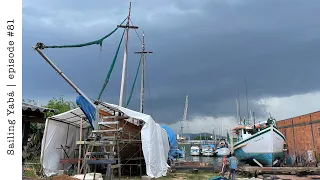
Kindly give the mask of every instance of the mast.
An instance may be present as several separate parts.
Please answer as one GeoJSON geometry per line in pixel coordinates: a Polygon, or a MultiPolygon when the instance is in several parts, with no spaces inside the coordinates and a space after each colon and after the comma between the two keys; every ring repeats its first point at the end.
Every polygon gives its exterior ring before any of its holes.
{"type": "Polygon", "coordinates": [[[181,131],[181,133],[180,131],[182,138],[183,136],[183,130],[185,126],[187,120],[186,120],[188,108],[188,95],[186,96],[185,105],[184,112],[182,120],[181,131]]]}
{"type": "Polygon", "coordinates": [[[142,54],[141,61],[142,59],[142,66],[141,79],[141,83],[140,100],[140,112],[143,113],[144,108],[143,104],[144,106],[144,86],[145,70],[145,54],[152,53],[154,52],[146,52],[145,49],[145,43],[144,39],[145,35],[144,36],[144,32],[143,30],[142,46],[142,51],[140,52],[135,52],[135,54],[142,54]]]}
{"type": "Polygon", "coordinates": [[[42,44],[41,43],[37,43],[33,48],[42,56],[55,71],[70,85],[78,94],[82,96],[94,107],[96,107],[92,100],[85,95],[69,78],[52,62],[41,50],[40,48],[42,44]]]}
{"type": "Polygon", "coordinates": [[[129,29],[138,29],[138,27],[136,26],[130,26],[130,22],[131,4],[131,0],[130,2],[129,11],[127,19],[127,21],[126,25],[118,25],[118,27],[127,29],[126,30],[126,38],[124,52],[123,66],[122,71],[122,75],[120,91],[119,106],[121,106],[122,108],[123,102],[124,87],[125,79],[126,68],[127,58],[128,40],[129,33],[129,29]]]}
{"type": "Polygon", "coordinates": [[[247,84],[246,77],[245,78],[245,82],[246,96],[246,101],[247,105],[246,103],[247,107],[247,117],[249,120],[249,113],[248,100],[247,88],[247,84]]]}
{"type": "Polygon", "coordinates": [[[237,119],[239,122],[239,126],[241,123],[241,115],[240,111],[241,113],[240,104],[240,96],[239,89],[238,87],[238,91],[237,106],[237,119]]]}

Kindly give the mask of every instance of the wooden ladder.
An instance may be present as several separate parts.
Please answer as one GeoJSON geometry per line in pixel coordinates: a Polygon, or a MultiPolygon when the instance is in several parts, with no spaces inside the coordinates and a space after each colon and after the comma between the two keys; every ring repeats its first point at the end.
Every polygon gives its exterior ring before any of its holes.
{"type": "Polygon", "coordinates": [[[123,129],[119,127],[119,121],[115,120],[119,116],[109,116],[102,118],[98,124],[100,128],[92,131],[90,138],[86,141],[77,141],[77,144],[87,145],[86,151],[81,168],[81,173],[84,169],[84,174],[86,174],[90,164],[95,164],[95,172],[96,170],[96,165],[100,163],[106,165],[107,165],[107,169],[106,176],[107,179],[112,179],[113,169],[118,168],[119,180],[121,176],[121,164],[119,143],[120,139],[120,133],[123,129]],[[103,121],[103,119],[114,119],[113,121],[103,121]]]}

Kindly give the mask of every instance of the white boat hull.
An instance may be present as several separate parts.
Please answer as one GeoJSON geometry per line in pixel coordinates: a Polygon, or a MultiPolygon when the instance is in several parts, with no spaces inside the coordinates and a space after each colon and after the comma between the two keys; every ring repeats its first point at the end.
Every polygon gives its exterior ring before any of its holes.
{"type": "Polygon", "coordinates": [[[212,152],[205,152],[201,154],[204,156],[213,156],[215,154],[212,152]]]}
{"type": "Polygon", "coordinates": [[[269,166],[267,167],[273,166],[273,162],[277,159],[278,159],[282,156],[285,139],[285,138],[281,132],[272,126],[268,128],[261,131],[246,139],[239,142],[235,143],[234,147],[234,151],[235,155],[239,160],[244,161],[248,161],[252,163],[254,159],[256,160],[264,166],[269,166]]]}
{"type": "Polygon", "coordinates": [[[200,154],[200,148],[196,146],[192,146],[190,150],[190,155],[193,156],[199,156],[200,154]]]}
{"type": "Polygon", "coordinates": [[[191,156],[199,156],[201,154],[198,152],[191,152],[191,156]]]}
{"type": "Polygon", "coordinates": [[[230,150],[229,148],[223,147],[225,148],[220,148],[215,151],[216,152],[216,156],[220,157],[223,156],[229,156],[231,151],[230,150]]]}

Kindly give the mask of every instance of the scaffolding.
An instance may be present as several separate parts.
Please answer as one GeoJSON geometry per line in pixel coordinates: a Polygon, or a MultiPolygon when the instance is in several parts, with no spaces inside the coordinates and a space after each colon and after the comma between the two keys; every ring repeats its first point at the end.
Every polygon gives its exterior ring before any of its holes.
{"type": "Polygon", "coordinates": [[[119,112],[115,111],[111,114],[107,112],[100,110],[98,115],[100,116],[99,129],[92,131],[90,136],[86,140],[82,140],[82,126],[80,129],[80,139],[76,143],[79,147],[78,174],[82,173],[86,174],[88,171],[92,171],[88,163],[88,160],[95,160],[97,161],[103,159],[108,161],[111,165],[106,167],[101,164],[101,168],[107,168],[107,177],[114,178],[115,170],[117,170],[118,178],[119,180],[122,174],[131,175],[143,174],[144,160],[142,151],[141,136],[141,132],[142,124],[141,120],[132,119],[119,112]]]}

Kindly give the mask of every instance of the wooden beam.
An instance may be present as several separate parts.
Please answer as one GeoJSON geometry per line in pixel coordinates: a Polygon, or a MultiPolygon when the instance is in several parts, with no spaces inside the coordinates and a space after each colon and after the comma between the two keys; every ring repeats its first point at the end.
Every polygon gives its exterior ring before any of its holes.
{"type": "Polygon", "coordinates": [[[44,118],[37,117],[33,116],[29,116],[23,115],[22,118],[23,121],[26,122],[34,122],[41,123],[45,123],[46,119],[44,118]]]}
{"type": "Polygon", "coordinates": [[[122,25],[118,25],[117,27],[124,28],[134,29],[138,29],[138,26],[122,25]]]}
{"type": "Polygon", "coordinates": [[[152,52],[148,51],[150,52],[146,51],[142,51],[144,52],[134,52],[134,54],[143,54],[141,53],[146,54],[150,54],[154,52],[152,52]]]}

